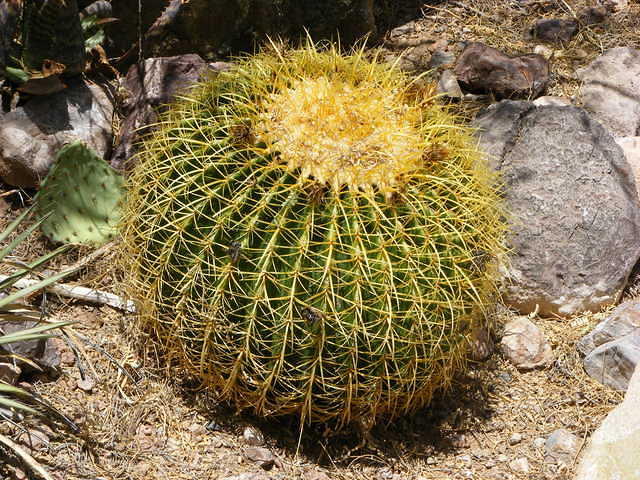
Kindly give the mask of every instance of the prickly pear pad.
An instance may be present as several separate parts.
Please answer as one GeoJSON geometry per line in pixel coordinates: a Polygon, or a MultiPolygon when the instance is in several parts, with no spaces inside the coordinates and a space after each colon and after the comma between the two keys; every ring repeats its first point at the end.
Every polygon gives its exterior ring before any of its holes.
{"type": "Polygon", "coordinates": [[[58,153],[56,160],[49,173],[42,183],[36,201],[38,214],[42,216],[48,215],[42,224],[41,229],[48,238],[55,242],[99,245],[114,238],[120,219],[120,201],[122,196],[123,178],[92,150],[81,142],[75,142],[63,147],[58,153]]]}
{"type": "Polygon", "coordinates": [[[278,47],[238,61],[235,67],[194,88],[168,111],[156,132],[144,143],[137,167],[130,178],[123,223],[125,269],[130,275],[127,289],[139,306],[141,323],[170,364],[177,365],[239,408],[249,408],[262,415],[295,414],[304,422],[327,422],[337,429],[355,420],[365,426],[414,410],[428,403],[435,391],[448,386],[455,372],[463,366],[468,336],[494,291],[492,270],[479,260],[500,254],[504,229],[498,193],[469,132],[437,104],[430,89],[418,85],[394,67],[366,59],[362,50],[346,56],[333,49],[310,45],[297,51],[278,47]]]}

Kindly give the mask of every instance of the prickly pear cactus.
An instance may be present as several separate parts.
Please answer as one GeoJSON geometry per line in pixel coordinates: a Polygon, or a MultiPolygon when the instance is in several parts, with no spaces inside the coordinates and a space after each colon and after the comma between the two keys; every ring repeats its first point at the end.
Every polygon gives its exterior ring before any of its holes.
{"type": "Polygon", "coordinates": [[[113,238],[117,231],[117,226],[120,220],[120,202],[122,194],[123,182],[122,176],[116,172],[100,157],[81,142],[76,142],[66,146],[61,149],[51,170],[42,183],[36,201],[37,211],[42,216],[48,215],[41,225],[42,232],[54,242],[100,245],[113,238]]]}
{"type": "Polygon", "coordinates": [[[449,385],[454,373],[463,366],[468,338],[494,293],[490,258],[500,253],[504,228],[495,183],[468,132],[435,102],[432,90],[418,85],[392,66],[366,60],[362,51],[344,57],[335,49],[322,50],[312,45],[296,51],[278,47],[238,62],[237,67],[199,86],[168,111],[159,130],[144,143],[137,168],[131,175],[124,211],[124,243],[129,293],[138,303],[142,323],[171,361],[241,408],[250,408],[262,415],[295,414],[304,422],[324,422],[336,429],[355,420],[365,426],[415,410],[429,402],[434,392],[449,385]]]}

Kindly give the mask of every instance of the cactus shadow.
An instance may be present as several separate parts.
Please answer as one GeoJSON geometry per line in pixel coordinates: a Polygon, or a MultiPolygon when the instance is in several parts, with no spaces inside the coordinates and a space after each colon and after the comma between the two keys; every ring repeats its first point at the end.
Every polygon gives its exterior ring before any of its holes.
{"type": "Polygon", "coordinates": [[[328,435],[323,426],[305,426],[300,436],[300,424],[296,418],[288,417],[264,419],[247,413],[235,414],[229,406],[220,405],[200,411],[210,420],[206,427],[211,431],[219,430],[241,436],[244,428],[251,425],[264,433],[267,444],[284,452],[287,457],[302,457],[306,461],[323,467],[355,465],[368,466],[390,466],[407,460],[418,459],[426,461],[429,457],[465,451],[469,438],[474,438],[479,426],[491,422],[494,412],[490,396],[497,379],[497,365],[490,361],[466,372],[455,379],[451,389],[434,397],[430,405],[411,415],[403,416],[389,423],[381,423],[366,434],[355,427],[347,428],[336,434],[328,435]]]}

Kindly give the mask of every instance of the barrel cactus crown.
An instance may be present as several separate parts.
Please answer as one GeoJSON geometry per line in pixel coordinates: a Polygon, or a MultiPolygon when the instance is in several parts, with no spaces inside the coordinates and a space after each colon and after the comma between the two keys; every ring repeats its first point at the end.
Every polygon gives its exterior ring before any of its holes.
{"type": "Polygon", "coordinates": [[[236,66],[192,89],[167,112],[157,131],[143,145],[138,165],[130,178],[123,230],[130,294],[138,303],[142,325],[151,332],[168,358],[241,409],[250,408],[262,415],[295,414],[304,422],[324,422],[337,428],[354,421],[367,425],[417,409],[427,403],[435,391],[448,386],[455,371],[463,365],[469,333],[480,320],[494,289],[484,260],[501,252],[503,227],[496,181],[488,172],[468,132],[434,101],[432,90],[422,87],[392,66],[367,59],[361,50],[343,56],[335,49],[310,45],[296,50],[275,47],[237,62],[236,66]]]}

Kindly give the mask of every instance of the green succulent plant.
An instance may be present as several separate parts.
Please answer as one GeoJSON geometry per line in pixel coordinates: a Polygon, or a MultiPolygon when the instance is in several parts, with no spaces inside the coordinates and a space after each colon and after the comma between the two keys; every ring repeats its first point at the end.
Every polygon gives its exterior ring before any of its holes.
{"type": "Polygon", "coordinates": [[[366,426],[413,411],[429,402],[435,391],[448,387],[454,374],[464,365],[469,333],[483,318],[483,312],[495,291],[491,266],[478,260],[501,254],[504,225],[497,185],[467,129],[437,103],[432,87],[422,87],[393,66],[366,59],[362,49],[343,56],[337,49],[311,45],[293,50],[274,45],[260,54],[240,59],[232,70],[219,74],[185,94],[161,120],[158,131],[146,139],[130,179],[123,214],[124,255],[128,294],[137,301],[142,325],[160,345],[168,358],[241,409],[250,408],[262,415],[297,414],[302,422],[323,422],[337,429],[354,421],[366,426]]]}
{"type": "MultiPolygon", "coordinates": [[[[10,256],[13,250],[31,234],[41,224],[41,220],[34,223],[18,235],[0,250],[0,261],[20,267],[10,275],[3,277],[0,281],[0,292],[4,294],[0,300],[0,357],[10,344],[19,341],[37,340],[52,337],[51,331],[70,324],[72,322],[65,322],[45,323],[11,333],[3,334],[3,326],[9,322],[40,322],[41,314],[22,303],[22,299],[55,283],[70,273],[66,272],[50,276],[26,287],[15,289],[16,283],[39,268],[43,266],[67,248],[65,246],[43,256],[28,264],[18,263],[12,261],[10,256]]],[[[29,397],[28,393],[21,389],[12,386],[0,380],[0,407],[17,408],[31,413],[35,413],[34,409],[19,401],[10,397],[13,395],[29,397]]],[[[6,241],[8,236],[12,234],[30,213],[30,209],[25,211],[0,234],[0,244],[6,241]]]]}
{"type": "Polygon", "coordinates": [[[42,222],[42,232],[54,242],[99,245],[110,240],[115,236],[120,218],[119,204],[122,194],[123,178],[90,148],[79,141],[65,146],[58,152],[55,163],[41,185],[36,201],[36,212],[45,219],[42,222]]]}

